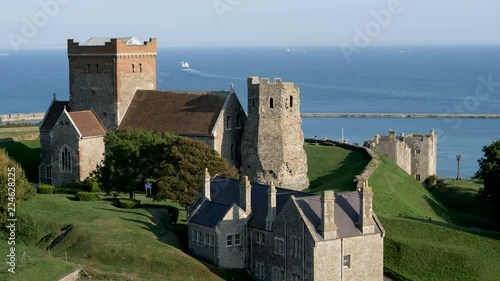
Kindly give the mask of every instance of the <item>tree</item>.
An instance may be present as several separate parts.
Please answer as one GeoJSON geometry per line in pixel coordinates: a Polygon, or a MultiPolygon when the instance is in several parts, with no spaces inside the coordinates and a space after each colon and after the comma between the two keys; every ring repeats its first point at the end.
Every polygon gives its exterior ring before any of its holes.
{"type": "Polygon", "coordinates": [[[30,186],[23,170],[19,164],[9,157],[7,153],[4,149],[0,149],[0,221],[0,225],[2,227],[9,215],[8,212],[8,208],[18,204],[21,201],[28,200],[35,195],[35,189],[30,186]],[[15,197],[12,189],[8,188],[15,188],[15,197]],[[7,203],[13,203],[10,205],[7,203]]]}
{"type": "Polygon", "coordinates": [[[491,202],[495,207],[496,212],[495,216],[500,222],[500,140],[493,142],[488,146],[484,146],[482,150],[485,156],[478,160],[479,165],[480,167],[478,171],[475,176],[483,181],[484,187],[479,190],[478,194],[478,198],[482,200],[487,200],[491,202]]]}
{"type": "Polygon", "coordinates": [[[163,155],[163,161],[161,167],[157,193],[155,195],[155,200],[172,199],[186,206],[192,203],[196,196],[202,189],[202,179],[204,168],[208,168],[211,174],[223,176],[230,178],[238,178],[238,172],[235,167],[231,166],[227,160],[221,157],[218,153],[203,142],[189,139],[184,137],[173,137],[167,139],[167,146],[163,155]]]}
{"type": "Polygon", "coordinates": [[[105,139],[105,159],[97,168],[93,174],[104,190],[108,192],[115,190],[128,192],[133,199],[135,190],[140,189],[147,178],[155,178],[158,174],[163,153],[168,136],[164,134],[159,134],[146,131],[142,129],[134,129],[118,132],[110,132],[105,139]]]}
{"type": "Polygon", "coordinates": [[[140,129],[134,129],[110,134],[105,138],[106,153],[104,162],[98,166],[93,175],[101,185],[103,190],[109,192],[113,190],[129,192],[132,199],[136,189],[142,189],[146,180],[157,179],[158,187],[154,194],[154,199],[158,200],[171,199],[185,205],[189,205],[202,188],[201,180],[204,168],[208,168],[212,174],[218,174],[233,178],[238,178],[237,170],[205,143],[169,134],[162,134],[150,132],[140,129]]]}

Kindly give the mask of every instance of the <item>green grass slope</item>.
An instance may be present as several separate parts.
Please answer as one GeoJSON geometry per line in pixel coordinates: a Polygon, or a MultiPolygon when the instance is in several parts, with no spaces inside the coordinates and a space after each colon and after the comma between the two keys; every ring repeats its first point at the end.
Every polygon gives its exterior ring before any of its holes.
{"type": "Polygon", "coordinates": [[[356,151],[352,151],[338,147],[318,145],[307,143],[304,146],[307,156],[308,166],[308,175],[310,182],[310,189],[306,192],[318,193],[326,190],[333,189],[337,191],[351,191],[354,189],[353,180],[356,175],[360,174],[369,161],[363,153],[356,151]]]}
{"type": "Polygon", "coordinates": [[[220,276],[244,280],[239,273],[211,272],[216,270],[201,263],[172,245],[178,245],[177,237],[172,233],[156,224],[157,219],[147,209],[121,209],[112,205],[110,201],[79,202],[70,200],[64,195],[38,195],[30,201],[22,203],[18,210],[18,236],[23,237],[23,242],[29,245],[36,245],[40,248],[45,248],[58,230],[71,223],[74,227],[58,245],[51,249],[51,256],[64,259],[67,254],[69,262],[82,265],[84,269],[92,275],[103,279],[124,280],[128,278],[135,280],[192,280],[223,280],[220,276]]]}
{"type": "Polygon", "coordinates": [[[385,156],[379,154],[382,161],[379,167],[371,177],[370,185],[374,191],[374,209],[386,230],[384,263],[387,270],[392,271],[405,278],[412,280],[500,280],[500,233],[478,231],[455,224],[457,220],[454,214],[450,211],[416,181],[385,156]]]}
{"type": "MultiPolygon", "coordinates": [[[[475,230],[460,225],[457,216],[434,196],[384,155],[378,154],[382,163],[372,175],[369,182],[374,191],[374,210],[380,219],[386,231],[384,253],[384,263],[386,273],[402,280],[500,280],[500,233],[475,230]]],[[[357,173],[361,172],[367,161],[361,153],[341,148],[306,144],[305,148],[308,155],[309,169],[308,174],[312,182],[320,182],[321,188],[310,190],[316,192],[328,189],[338,192],[355,189],[349,184],[357,173]],[[359,163],[363,163],[360,168],[359,163]]]]}

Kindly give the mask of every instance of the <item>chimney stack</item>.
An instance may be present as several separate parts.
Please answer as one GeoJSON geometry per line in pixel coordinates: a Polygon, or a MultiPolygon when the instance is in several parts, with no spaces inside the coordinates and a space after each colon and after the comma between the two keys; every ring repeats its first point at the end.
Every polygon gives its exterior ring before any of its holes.
{"type": "Polygon", "coordinates": [[[244,210],[246,215],[250,215],[251,211],[251,185],[249,181],[247,176],[241,176],[240,181],[240,207],[244,210]]]}
{"type": "Polygon", "coordinates": [[[358,190],[360,198],[360,212],[359,219],[357,225],[363,234],[371,234],[375,232],[375,226],[373,218],[372,205],[373,193],[372,188],[368,186],[368,180],[360,180],[358,183],[358,190]]]}
{"type": "Polygon", "coordinates": [[[210,186],[211,180],[210,175],[208,171],[208,168],[205,168],[205,170],[203,180],[203,184],[204,196],[206,200],[211,200],[211,196],[210,195],[211,191],[210,186]]]}
{"type": "Polygon", "coordinates": [[[272,226],[276,216],[276,196],[277,192],[273,181],[271,181],[268,192],[268,213],[266,219],[266,228],[267,232],[272,230],[272,226]]]}
{"type": "Polygon", "coordinates": [[[335,223],[334,212],[335,200],[335,196],[333,191],[324,191],[321,195],[321,222],[319,230],[321,235],[322,235],[324,240],[334,239],[337,238],[337,227],[335,223]]]}
{"type": "Polygon", "coordinates": [[[395,140],[396,138],[396,133],[395,131],[391,129],[390,131],[389,129],[389,137],[391,140],[395,140]]]}

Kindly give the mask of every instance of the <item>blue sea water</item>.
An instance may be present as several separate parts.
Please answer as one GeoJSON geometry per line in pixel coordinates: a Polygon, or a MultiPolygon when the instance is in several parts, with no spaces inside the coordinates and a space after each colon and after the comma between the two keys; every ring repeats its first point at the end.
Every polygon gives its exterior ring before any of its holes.
{"type": "MultiPolygon", "coordinates": [[[[352,61],[348,63],[339,48],[317,47],[302,48],[306,52],[287,52],[285,48],[272,47],[250,48],[159,48],[157,62],[157,89],[228,90],[230,83],[234,83],[237,94],[246,109],[246,77],[255,75],[268,78],[280,77],[284,81],[292,81],[301,88],[301,112],[458,113],[500,113],[500,53],[500,46],[406,46],[402,47],[373,47],[364,49],[351,57],[352,61]],[[484,80],[499,81],[476,92],[477,87],[482,85],[480,77],[484,80]],[[187,60],[193,68],[189,71],[180,70],[179,61],[187,60]]],[[[471,177],[478,168],[477,161],[482,155],[481,148],[500,138],[500,119],[411,119],[303,118],[303,129],[306,137],[340,139],[343,128],[345,138],[352,142],[360,143],[378,133],[387,134],[389,129],[407,133],[425,133],[434,127],[438,135],[438,176],[443,177],[455,177],[457,169],[455,155],[462,154],[461,169],[462,177],[471,177]]],[[[0,56],[0,114],[26,112],[42,112],[46,110],[55,92],[60,100],[68,100],[68,64],[66,50],[62,49],[46,50],[26,50],[7,56],[0,56]]]]}

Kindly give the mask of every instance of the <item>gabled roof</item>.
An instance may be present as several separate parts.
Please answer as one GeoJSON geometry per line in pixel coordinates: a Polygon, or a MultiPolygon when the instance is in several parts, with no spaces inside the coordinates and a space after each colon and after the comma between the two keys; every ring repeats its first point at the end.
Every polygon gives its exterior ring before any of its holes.
{"type": "MultiPolygon", "coordinates": [[[[200,197],[194,204],[201,204],[200,208],[190,217],[190,222],[211,227],[215,227],[227,211],[234,204],[239,205],[240,181],[221,177],[215,177],[210,186],[210,191],[211,201],[206,200],[201,203],[203,199],[200,197]]],[[[336,194],[334,214],[337,227],[337,234],[339,238],[358,236],[363,235],[355,224],[359,218],[359,212],[360,204],[358,191],[350,192],[336,194]]],[[[321,220],[321,205],[320,196],[282,188],[277,188],[276,201],[276,214],[279,215],[282,209],[291,197],[294,196],[298,206],[302,211],[305,217],[313,226],[318,238],[321,239],[319,228],[321,220]]],[[[248,222],[248,226],[266,231],[266,225],[268,194],[269,186],[253,183],[251,183],[251,200],[252,216],[248,222]]],[[[375,223],[375,233],[381,233],[379,226],[375,223]]]]}
{"type": "Polygon", "coordinates": [[[104,136],[106,135],[106,132],[102,125],[98,120],[93,112],[89,110],[84,111],[68,112],[68,114],[71,119],[80,133],[81,137],[104,136]]]}
{"type": "Polygon", "coordinates": [[[121,123],[117,130],[124,130],[132,128],[142,128],[150,131],[159,132],[170,132],[182,135],[210,135],[223,108],[224,104],[230,93],[225,91],[218,92],[204,91],[167,91],[145,90],[138,90],[135,95],[121,123]]]}
{"type": "Polygon", "coordinates": [[[50,131],[53,127],[57,121],[64,109],[65,106],[68,111],[69,109],[69,101],[57,101],[54,96],[53,101],[44,118],[40,127],[40,131],[50,131]]]}
{"type": "Polygon", "coordinates": [[[131,45],[144,45],[141,41],[134,37],[119,37],[115,38],[107,37],[92,37],[89,39],[83,44],[80,46],[104,46],[106,42],[111,42],[111,39],[115,39],[123,41],[125,43],[130,46],[131,45]]]}

